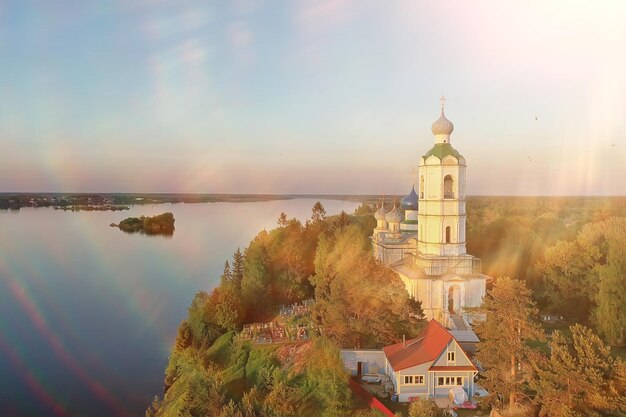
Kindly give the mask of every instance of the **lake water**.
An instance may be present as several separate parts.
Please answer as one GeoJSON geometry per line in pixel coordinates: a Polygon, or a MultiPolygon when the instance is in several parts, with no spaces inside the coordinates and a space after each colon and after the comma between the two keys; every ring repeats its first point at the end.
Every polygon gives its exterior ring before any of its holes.
{"type": "MultiPolygon", "coordinates": [[[[0,211],[0,416],[142,416],[154,395],[162,391],[163,373],[178,324],[186,315],[186,310],[196,292],[200,290],[210,291],[218,282],[224,263],[238,247],[244,248],[260,230],[273,228],[281,211],[302,220],[310,216],[313,198],[250,203],[221,203],[138,206],[122,212],[67,212],[46,208],[27,208],[17,211],[0,211]],[[152,237],[138,234],[130,235],[108,226],[127,217],[159,214],[168,211],[174,212],[176,231],[172,237],[152,237]]],[[[354,211],[357,203],[337,200],[321,200],[328,214],[354,211]]]]}

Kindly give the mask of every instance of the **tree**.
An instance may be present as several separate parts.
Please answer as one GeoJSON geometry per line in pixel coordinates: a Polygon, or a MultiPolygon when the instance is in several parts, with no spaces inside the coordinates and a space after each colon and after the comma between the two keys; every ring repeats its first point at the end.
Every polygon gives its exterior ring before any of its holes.
{"type": "Polygon", "coordinates": [[[241,282],[242,303],[246,306],[247,310],[245,318],[247,322],[258,322],[267,319],[267,315],[273,308],[273,302],[271,298],[271,286],[270,275],[267,268],[268,256],[264,242],[267,236],[267,232],[262,232],[252,241],[246,250],[245,255],[245,261],[243,279],[241,282]],[[258,302],[263,299],[265,302],[258,302]]]}
{"type": "Polygon", "coordinates": [[[224,270],[222,276],[221,274],[220,285],[232,280],[232,274],[229,262],[225,260],[224,270]]]}
{"type": "Polygon", "coordinates": [[[439,410],[435,404],[427,400],[419,399],[411,403],[409,407],[409,417],[433,417],[438,416],[439,410]]]}
{"type": "Polygon", "coordinates": [[[238,290],[233,282],[226,282],[216,289],[217,293],[215,311],[215,323],[229,330],[235,330],[241,326],[243,317],[241,298],[240,291],[238,290]]]}
{"type": "Polygon", "coordinates": [[[203,366],[201,356],[194,350],[187,350],[180,352],[174,352],[171,356],[166,372],[166,379],[167,389],[159,409],[155,414],[156,417],[172,417],[176,416],[187,417],[210,415],[220,415],[225,398],[222,392],[219,374],[215,369],[208,369],[203,366]]]}
{"type": "Polygon", "coordinates": [[[326,215],[326,212],[322,204],[318,201],[313,205],[312,212],[311,220],[313,224],[319,223],[320,222],[325,219],[326,215]]]}
{"type": "Polygon", "coordinates": [[[244,267],[245,259],[243,254],[239,248],[233,253],[232,277],[233,281],[235,282],[237,286],[240,286],[243,279],[244,271],[244,267]]]}
{"type": "Polygon", "coordinates": [[[293,403],[295,393],[296,395],[296,390],[288,384],[285,373],[279,368],[275,368],[271,376],[271,387],[265,398],[264,405],[265,412],[268,416],[277,417],[289,417],[294,415],[295,411],[295,406],[293,403]]]}
{"type": "Polygon", "coordinates": [[[312,313],[313,318],[322,328],[324,334],[333,338],[342,346],[376,347],[398,341],[404,334],[410,337],[416,336],[420,329],[421,309],[418,303],[411,302],[404,284],[392,270],[376,261],[369,251],[369,242],[356,225],[350,225],[328,236],[321,236],[315,259],[315,276],[311,278],[315,288],[315,303],[312,313]]]}
{"type": "Polygon", "coordinates": [[[178,350],[183,350],[190,346],[192,341],[192,333],[187,321],[183,320],[178,328],[177,335],[175,342],[175,348],[178,350]]]}
{"type": "Polygon", "coordinates": [[[281,212],[277,222],[279,226],[280,227],[282,228],[287,226],[289,222],[285,213],[283,212],[281,212]]]}
{"type": "Polygon", "coordinates": [[[626,412],[626,370],[623,362],[611,356],[610,348],[604,345],[601,339],[587,327],[577,324],[570,327],[571,337],[559,331],[554,332],[549,343],[550,357],[535,364],[537,378],[530,384],[537,393],[535,402],[541,406],[540,415],[554,417],[575,417],[609,415],[616,415],[618,411],[626,412]]]}
{"type": "Polygon", "coordinates": [[[342,229],[350,224],[351,222],[350,218],[345,211],[341,211],[341,213],[332,220],[332,224],[331,229],[336,231],[337,230],[342,229]]]}
{"type": "Polygon", "coordinates": [[[592,320],[599,334],[601,334],[608,343],[616,345],[624,342],[626,327],[626,238],[620,233],[626,233],[626,227],[619,229],[613,229],[620,237],[613,235],[606,253],[606,263],[595,267],[599,278],[597,294],[595,298],[596,307],[592,315],[592,320]]]}
{"type": "Polygon", "coordinates": [[[342,361],[340,357],[339,347],[326,338],[318,338],[314,340],[310,353],[307,358],[305,379],[306,391],[311,393],[322,406],[322,417],[342,417],[348,415],[349,411],[352,407],[352,395],[348,385],[348,377],[344,370],[342,361]]]}
{"type": "Polygon", "coordinates": [[[529,347],[528,342],[534,340],[542,340],[544,336],[541,329],[533,317],[539,312],[531,298],[531,291],[526,286],[524,282],[506,277],[499,277],[493,287],[488,293],[480,307],[469,309],[475,316],[478,322],[474,327],[481,340],[477,347],[476,359],[486,369],[481,375],[484,380],[483,385],[491,394],[486,400],[493,404],[502,405],[507,399],[511,407],[524,396],[526,384],[532,375],[524,364],[535,359],[535,352],[529,347]]]}
{"type": "Polygon", "coordinates": [[[599,334],[610,344],[619,344],[623,342],[626,329],[626,239],[626,217],[613,217],[600,222],[586,224],[572,242],[560,241],[546,250],[545,261],[541,266],[553,303],[557,309],[578,321],[590,320],[599,334]]]}

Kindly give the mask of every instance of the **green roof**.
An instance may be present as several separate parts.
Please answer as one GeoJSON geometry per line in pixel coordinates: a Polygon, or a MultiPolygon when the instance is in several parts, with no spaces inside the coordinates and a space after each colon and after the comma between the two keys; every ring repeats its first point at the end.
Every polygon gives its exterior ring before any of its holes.
{"type": "Polygon", "coordinates": [[[447,156],[454,156],[457,160],[462,157],[460,153],[456,150],[448,143],[437,143],[423,156],[424,160],[433,155],[441,160],[447,156]]]}

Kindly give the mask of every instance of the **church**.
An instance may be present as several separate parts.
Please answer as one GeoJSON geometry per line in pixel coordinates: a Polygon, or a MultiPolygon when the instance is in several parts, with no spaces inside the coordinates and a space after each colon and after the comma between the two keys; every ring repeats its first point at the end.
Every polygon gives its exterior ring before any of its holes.
{"type": "Polygon", "coordinates": [[[387,211],[383,200],[375,213],[377,225],[371,238],[374,257],[395,271],[404,282],[410,295],[421,302],[427,319],[435,319],[452,330],[467,331],[472,319],[464,309],[480,305],[486,293],[486,283],[492,279],[481,272],[481,259],[466,253],[466,159],[451,145],[451,136],[455,126],[444,115],[444,100],[442,96],[441,115],[432,125],[434,144],[419,160],[417,192],[414,184],[409,194],[387,211]]]}

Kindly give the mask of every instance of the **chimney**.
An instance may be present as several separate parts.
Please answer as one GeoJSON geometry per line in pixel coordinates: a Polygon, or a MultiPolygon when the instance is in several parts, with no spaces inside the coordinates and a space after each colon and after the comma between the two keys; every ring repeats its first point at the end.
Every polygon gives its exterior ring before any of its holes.
{"type": "Polygon", "coordinates": [[[405,334],[403,334],[403,349],[406,345],[405,334]]]}

